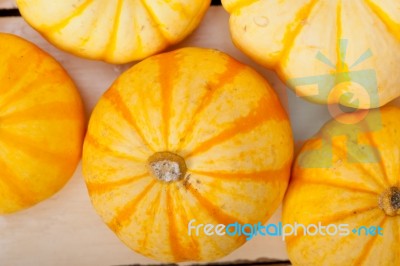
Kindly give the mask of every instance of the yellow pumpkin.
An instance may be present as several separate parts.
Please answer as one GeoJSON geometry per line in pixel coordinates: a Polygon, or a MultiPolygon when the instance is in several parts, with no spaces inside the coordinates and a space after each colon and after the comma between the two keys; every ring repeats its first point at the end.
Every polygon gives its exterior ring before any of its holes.
{"type": "Polygon", "coordinates": [[[47,0],[17,0],[18,7],[24,19],[54,45],[73,54],[86,58],[106,61],[106,62],[119,64],[141,59],[159,52],[171,45],[178,43],[190,34],[199,24],[210,4],[210,0],[174,0],[166,1],[142,0],[138,1],[78,0],[65,0],[61,1],[47,0]]]}
{"type": "Polygon", "coordinates": [[[400,2],[396,0],[375,0],[353,1],[331,0],[327,1],[307,0],[255,0],[251,1],[233,0],[222,0],[224,7],[230,14],[230,28],[232,39],[237,46],[254,60],[267,67],[276,70],[282,79],[299,95],[313,102],[333,104],[340,103],[346,106],[365,109],[382,106],[400,95],[400,77],[397,72],[400,67],[400,2]]]}
{"type": "Polygon", "coordinates": [[[292,158],[293,143],[289,121],[275,93],[264,79],[253,70],[219,51],[197,48],[186,48],[151,57],[136,65],[119,77],[108,91],[103,95],[95,108],[91,117],[83,151],[83,172],[93,205],[104,221],[127,246],[146,256],[159,260],[173,262],[190,260],[203,261],[213,260],[228,254],[245,242],[244,236],[206,235],[202,230],[189,232],[188,225],[194,218],[193,225],[266,222],[280,204],[287,186],[292,158]]]}
{"type": "Polygon", "coordinates": [[[80,158],[84,134],[84,113],[80,96],[74,84],[62,67],[49,55],[34,45],[23,39],[13,35],[0,33],[0,170],[0,214],[11,213],[31,206],[49,197],[61,189],[73,174],[80,158]]]}
{"type": "MultiPolygon", "coordinates": [[[[380,110],[376,109],[367,114],[365,111],[351,114],[345,114],[326,124],[316,136],[305,143],[296,160],[293,170],[291,182],[283,206],[283,223],[292,225],[296,223],[311,227],[307,229],[299,229],[296,236],[288,236],[286,242],[290,259],[294,265],[400,265],[400,134],[400,109],[396,107],[384,107],[380,110]],[[315,236],[315,225],[319,224],[330,229],[323,229],[315,236]],[[335,234],[335,227],[340,229],[335,234]]],[[[293,229],[288,229],[288,234],[293,229]]]]}

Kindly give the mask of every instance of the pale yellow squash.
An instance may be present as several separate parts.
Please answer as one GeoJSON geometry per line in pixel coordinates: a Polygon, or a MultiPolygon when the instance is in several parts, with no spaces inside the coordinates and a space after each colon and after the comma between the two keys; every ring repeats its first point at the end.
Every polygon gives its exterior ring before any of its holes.
{"type": "MultiPolygon", "coordinates": [[[[381,266],[400,265],[400,109],[396,107],[384,107],[371,111],[368,115],[364,113],[346,114],[326,124],[315,137],[306,142],[295,161],[291,182],[283,206],[283,224],[291,224],[298,223],[306,226],[315,225],[330,226],[329,235],[327,229],[323,229],[321,234],[304,236],[305,230],[299,229],[297,236],[290,236],[286,238],[287,249],[293,265],[311,266],[316,265],[362,265],[381,266]],[[342,223],[348,232],[340,229],[335,233],[335,225],[338,229],[342,223]]],[[[312,235],[316,229],[310,230],[312,235]]]]}
{"type": "Polygon", "coordinates": [[[210,4],[210,0],[120,0],[116,1],[104,0],[17,0],[17,4],[22,15],[27,22],[53,44],[62,49],[79,56],[92,59],[103,60],[107,62],[119,64],[141,59],[159,52],[171,45],[179,42],[189,35],[199,24],[210,4]]]}
{"type": "Polygon", "coordinates": [[[72,175],[80,159],[85,127],[85,122],[83,108],[80,96],[73,82],[61,66],[49,55],[34,45],[14,35],[0,33],[0,40],[0,170],[0,214],[10,213],[27,208],[51,196],[63,187],[72,175]]]}
{"type": "Polygon", "coordinates": [[[277,71],[282,79],[300,96],[317,103],[339,103],[351,107],[367,109],[384,105],[400,95],[400,76],[398,72],[400,68],[400,1],[396,0],[281,0],[222,0],[224,7],[230,14],[230,29],[233,41],[238,47],[258,63],[277,71]]]}
{"type": "Polygon", "coordinates": [[[84,144],[83,157],[83,172],[93,205],[106,224],[132,249],[148,257],[167,262],[188,261],[209,261],[227,255],[245,242],[245,236],[207,235],[200,230],[197,237],[194,229],[189,236],[188,225],[193,218],[195,224],[264,223],[280,204],[287,186],[292,158],[293,143],[289,121],[274,92],[263,78],[253,70],[218,51],[198,48],[185,48],[146,59],[123,74],[102,97],[93,112],[84,144]]]}

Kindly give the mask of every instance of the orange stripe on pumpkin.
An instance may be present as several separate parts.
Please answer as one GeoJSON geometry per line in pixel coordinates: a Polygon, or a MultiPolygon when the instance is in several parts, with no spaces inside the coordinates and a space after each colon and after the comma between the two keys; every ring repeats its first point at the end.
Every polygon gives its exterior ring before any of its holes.
{"type": "MultiPolygon", "coordinates": [[[[26,71],[32,73],[39,72],[39,74],[35,76],[29,76],[26,80],[22,77],[15,80],[9,85],[13,88],[14,92],[0,100],[1,101],[0,110],[6,110],[10,105],[14,105],[18,101],[28,97],[32,92],[36,92],[42,88],[58,86],[56,85],[62,81],[58,80],[55,80],[54,77],[59,76],[53,72],[60,72],[61,70],[52,69],[52,72],[41,73],[44,65],[41,61],[43,60],[37,59],[41,62],[35,62],[37,63],[26,71]]],[[[44,58],[46,55],[38,53],[40,58],[44,58]]],[[[5,93],[9,90],[4,90],[4,95],[5,93]]],[[[2,84],[6,87],[7,87],[7,84],[2,84]]],[[[17,71],[21,72],[21,68],[17,71]]],[[[65,78],[62,82],[66,82],[65,78]]]]}
{"type": "MultiPolygon", "coordinates": [[[[301,22],[305,20],[311,13],[313,9],[319,1],[317,0],[313,0],[308,4],[303,6],[296,15],[297,16],[293,19],[294,23],[286,28],[288,29],[284,36],[282,43],[286,44],[281,53],[280,60],[277,61],[277,64],[282,64],[285,60],[289,55],[294,45],[294,42],[301,31],[304,25],[301,22]],[[292,25],[296,23],[298,24],[296,25],[292,25]]],[[[278,71],[283,72],[281,69],[278,71]]],[[[280,69],[282,65],[279,66],[280,69]]]]}
{"type": "Polygon", "coordinates": [[[186,187],[187,191],[191,193],[198,202],[203,208],[203,209],[207,211],[211,217],[215,218],[217,222],[223,224],[227,225],[228,224],[237,222],[240,224],[246,224],[238,218],[225,213],[222,209],[221,207],[217,206],[212,203],[206,198],[202,196],[200,192],[191,185],[190,185],[186,187]]]}
{"type": "Polygon", "coordinates": [[[116,111],[120,112],[120,113],[125,120],[135,129],[135,131],[140,137],[143,142],[148,148],[154,152],[155,152],[155,149],[153,149],[136,123],[136,122],[133,117],[132,114],[116,88],[118,86],[116,82],[113,87],[106,92],[103,96],[103,98],[109,101],[112,105],[116,111]]]}
{"type": "Polygon", "coordinates": [[[207,93],[202,100],[200,104],[192,116],[193,119],[204,110],[211,102],[213,98],[215,92],[222,87],[233,82],[236,77],[246,69],[246,66],[237,62],[236,60],[229,58],[225,67],[225,71],[217,75],[216,81],[212,81],[208,83],[208,89],[207,93]]]}
{"type": "Polygon", "coordinates": [[[197,154],[202,153],[219,144],[224,142],[233,137],[241,133],[246,133],[251,131],[263,123],[272,119],[280,120],[287,119],[285,115],[281,112],[277,111],[274,105],[269,102],[266,98],[266,96],[259,99],[256,109],[252,110],[247,116],[241,117],[236,120],[231,122],[231,126],[227,129],[215,136],[210,139],[203,142],[186,155],[185,158],[191,157],[197,154]]]}
{"type": "Polygon", "coordinates": [[[110,229],[114,231],[114,232],[118,234],[121,229],[130,221],[128,221],[132,216],[137,206],[149,192],[154,186],[157,182],[153,179],[142,191],[139,195],[136,196],[133,200],[129,202],[124,206],[122,208],[115,216],[111,221],[107,223],[110,229]]]}
{"type": "Polygon", "coordinates": [[[163,129],[163,135],[165,143],[165,150],[169,150],[170,119],[171,115],[170,116],[170,111],[172,99],[172,91],[174,87],[174,78],[175,74],[179,71],[179,65],[177,61],[177,54],[173,52],[164,54],[162,57],[158,57],[159,73],[159,80],[161,88],[162,110],[163,126],[162,131],[163,129]]]}
{"type": "Polygon", "coordinates": [[[68,166],[74,163],[76,159],[68,154],[64,154],[63,151],[58,152],[48,151],[50,150],[45,150],[45,146],[40,143],[35,145],[30,139],[24,139],[24,136],[19,136],[11,134],[4,130],[0,130],[0,141],[11,149],[15,149],[20,151],[31,157],[34,160],[46,161],[46,163],[53,165],[59,166],[60,168],[64,168],[64,166],[68,166]]]}
{"type": "Polygon", "coordinates": [[[170,42],[167,38],[159,25],[163,25],[163,23],[159,21],[158,17],[151,9],[147,3],[146,0],[140,0],[140,2],[148,14],[151,19],[154,24],[155,22],[156,27],[153,28],[158,31],[160,38],[161,36],[168,45],[170,42]]]}
{"type": "MultiPolygon", "coordinates": [[[[327,225],[336,223],[352,216],[356,216],[356,215],[371,211],[376,211],[378,207],[379,206],[375,206],[373,207],[366,207],[353,210],[339,213],[335,213],[334,215],[328,216],[324,216],[322,220],[316,221],[312,221],[308,223],[310,224],[318,224],[319,221],[323,225],[327,225]]],[[[287,245],[293,245],[303,237],[304,232],[301,227],[300,227],[297,235],[293,235],[287,236],[286,241],[287,245]]]]}
{"type": "MultiPolygon", "coordinates": [[[[214,93],[220,88],[224,86],[224,84],[228,84],[232,82],[242,71],[246,69],[245,65],[243,65],[234,60],[229,58],[227,62],[225,71],[217,76],[217,81],[208,84],[208,88],[207,92],[202,99],[200,103],[194,112],[194,113],[189,116],[191,120],[183,131],[183,135],[180,139],[186,139],[186,137],[191,131],[194,126],[196,119],[201,112],[210,104],[213,99],[214,93]]],[[[177,150],[181,149],[182,145],[180,145],[177,150]]]]}
{"type": "MultiPolygon", "coordinates": [[[[137,21],[137,17],[134,12],[135,10],[133,7],[132,9],[128,9],[129,12],[130,10],[130,17],[132,18],[133,22],[133,27],[135,32],[140,32],[142,27],[141,23],[137,21]]],[[[136,41],[137,45],[136,48],[136,52],[142,52],[144,47],[142,39],[141,34],[135,34],[136,41]]]]}
{"type": "Polygon", "coordinates": [[[343,59],[345,58],[342,58],[341,44],[340,39],[341,41],[343,33],[342,24],[342,4],[340,1],[337,3],[336,14],[336,69],[337,73],[340,73],[345,71],[349,71],[348,68],[347,64],[343,64],[343,59]]]}
{"type": "Polygon", "coordinates": [[[20,178],[13,173],[3,160],[0,159],[0,166],[1,172],[0,181],[4,186],[8,187],[13,194],[16,195],[18,203],[21,207],[27,207],[32,205],[36,203],[37,201],[33,195],[32,191],[28,189],[29,185],[21,181],[20,178]]]}
{"type": "Polygon", "coordinates": [[[245,65],[240,63],[232,58],[228,57],[227,58],[227,62],[225,66],[225,71],[217,75],[216,80],[216,81],[210,83],[210,86],[217,89],[221,87],[234,81],[235,78],[243,71],[247,69],[250,69],[245,65]]]}
{"type": "Polygon", "coordinates": [[[50,102],[52,103],[39,104],[23,110],[14,112],[1,117],[1,124],[10,124],[25,123],[30,120],[55,120],[59,121],[64,120],[81,120],[81,113],[77,110],[75,105],[71,103],[59,102],[50,102]]]}
{"type": "Polygon", "coordinates": [[[96,194],[98,194],[108,192],[111,190],[116,189],[121,186],[125,186],[149,176],[149,172],[148,174],[147,172],[140,175],[134,176],[127,178],[111,182],[102,183],[98,183],[90,181],[87,181],[86,183],[88,190],[91,195],[96,194]]]}
{"type": "MultiPolygon", "coordinates": [[[[148,217],[156,217],[157,213],[161,212],[164,210],[160,210],[161,197],[162,193],[165,193],[165,190],[161,190],[161,188],[157,193],[157,194],[152,203],[149,203],[149,205],[146,211],[146,214],[150,216],[148,217]]],[[[148,223],[147,222],[146,227],[144,230],[152,230],[156,221],[156,219],[150,219],[148,223]]],[[[141,246],[146,248],[147,246],[149,234],[144,234],[144,238],[140,243],[141,246]]]]}
{"type": "Polygon", "coordinates": [[[380,6],[370,0],[366,0],[365,2],[367,5],[373,12],[376,16],[378,16],[385,25],[390,32],[398,39],[396,40],[400,40],[400,23],[395,22],[380,6]]]}
{"type": "Polygon", "coordinates": [[[118,31],[120,23],[120,18],[122,10],[123,2],[122,0],[118,0],[117,4],[116,13],[115,13],[113,26],[111,31],[111,35],[106,46],[106,49],[104,53],[104,58],[112,57],[112,54],[116,48],[117,38],[118,31]]]}
{"type": "Polygon", "coordinates": [[[129,154],[125,154],[115,150],[110,147],[100,143],[94,136],[88,133],[85,138],[85,145],[89,145],[96,149],[96,150],[100,151],[105,154],[109,154],[110,157],[132,160],[138,162],[143,162],[147,161],[145,159],[137,158],[129,154]]]}
{"type": "MultiPolygon", "coordinates": [[[[366,188],[361,187],[359,186],[363,184],[353,183],[333,183],[333,181],[332,180],[328,181],[324,180],[312,180],[304,178],[297,178],[290,183],[294,183],[292,184],[299,182],[300,184],[302,183],[308,185],[318,185],[332,187],[340,189],[349,190],[352,192],[366,193],[369,194],[378,195],[380,194],[376,191],[366,188]]],[[[299,174],[299,176],[304,176],[301,174],[299,174]]]]}
{"type": "MultiPolygon", "coordinates": [[[[85,36],[80,38],[80,42],[79,46],[83,47],[83,46],[87,45],[88,42],[91,41],[96,34],[95,33],[96,28],[100,27],[97,24],[100,22],[99,19],[95,19],[91,21],[91,26],[90,26],[88,31],[87,31],[85,36]]],[[[92,10],[92,12],[97,14],[101,14],[105,13],[108,7],[107,5],[100,5],[100,8],[98,8],[94,10],[92,10]]]]}
{"type": "MultiPolygon", "coordinates": [[[[207,199],[201,195],[199,191],[194,188],[190,185],[189,184],[186,188],[189,193],[191,193],[198,202],[203,208],[205,211],[209,213],[210,217],[212,217],[216,219],[217,223],[227,225],[233,223],[245,224],[244,222],[237,218],[223,212],[221,208],[217,206],[212,203],[207,199]]],[[[246,236],[242,234],[242,235],[238,236],[234,236],[237,238],[237,246],[239,246],[244,242],[246,241],[246,236]]],[[[214,246],[215,248],[215,244],[213,244],[214,246]]]]}
{"type": "Polygon", "coordinates": [[[76,17],[80,16],[94,1],[95,0],[87,0],[84,2],[79,6],[75,8],[73,13],[59,22],[51,26],[47,27],[47,31],[57,32],[59,30],[66,27],[66,26],[70,24],[70,21],[76,17]]]}
{"type": "Polygon", "coordinates": [[[167,213],[169,224],[169,240],[171,249],[171,253],[174,258],[175,261],[180,261],[185,260],[186,256],[185,257],[186,252],[183,246],[180,242],[179,237],[179,231],[177,227],[176,222],[177,216],[179,212],[179,208],[177,209],[175,208],[173,204],[173,200],[172,191],[171,192],[172,187],[168,186],[166,202],[167,209],[167,213]]]}
{"type": "Polygon", "coordinates": [[[202,175],[218,179],[219,180],[236,182],[240,181],[259,182],[265,183],[270,182],[276,182],[278,177],[288,177],[290,171],[289,164],[282,166],[282,168],[274,170],[265,170],[252,173],[244,173],[214,172],[209,172],[193,170],[188,170],[188,173],[192,173],[198,175],[202,175]]]}
{"type": "MultiPolygon", "coordinates": [[[[377,234],[374,235],[369,237],[371,238],[366,242],[362,251],[361,252],[361,253],[355,262],[354,265],[363,265],[363,264],[368,256],[374,245],[374,243],[378,238],[379,235],[377,234]]],[[[380,222],[379,226],[384,229],[384,225],[388,218],[387,216],[384,216],[383,220],[380,222]]]]}
{"type": "MultiPolygon", "coordinates": [[[[387,168],[385,164],[386,160],[385,161],[382,157],[382,155],[379,151],[379,147],[378,143],[374,140],[374,136],[370,129],[367,129],[365,134],[370,142],[371,142],[373,148],[372,150],[375,158],[378,163],[377,164],[377,165],[380,169],[385,183],[385,187],[389,187],[392,185],[389,179],[389,175],[387,171],[387,168]]],[[[376,176],[374,175],[369,175],[372,176],[376,176]]]]}
{"type": "Polygon", "coordinates": [[[236,11],[236,9],[240,9],[251,5],[254,3],[260,1],[258,0],[236,0],[235,3],[231,4],[230,4],[228,12],[231,13],[236,11]]]}
{"type": "MultiPolygon", "coordinates": [[[[185,256],[191,258],[191,260],[199,260],[200,258],[200,253],[199,244],[195,236],[192,235],[189,239],[189,241],[184,247],[185,251],[185,254],[189,254],[190,252],[190,256],[185,256]]],[[[181,204],[184,206],[177,206],[177,207],[179,211],[175,214],[178,215],[176,219],[182,221],[181,223],[185,225],[188,225],[191,219],[195,218],[193,217],[189,218],[186,208],[188,206],[181,204]]],[[[178,190],[175,195],[177,198],[176,197],[176,202],[185,202],[185,198],[184,200],[182,193],[182,190],[178,190]]]]}
{"type": "MultiPolygon", "coordinates": [[[[1,77],[2,87],[9,89],[0,90],[1,103],[0,110],[4,110],[8,105],[13,103],[14,101],[27,96],[31,92],[37,89],[38,86],[43,86],[44,80],[38,77],[43,75],[43,66],[46,64],[42,64],[42,60],[32,60],[28,65],[25,61],[22,63],[18,61],[18,58],[13,57],[12,58],[10,54],[9,62],[12,62],[12,64],[8,64],[3,73],[11,73],[5,77],[1,77]],[[18,75],[14,73],[29,73],[29,75],[18,75]],[[10,93],[13,89],[15,93],[10,93]],[[5,96],[9,94],[8,97],[5,96]]],[[[37,52],[35,49],[28,57],[33,57],[32,54],[38,55],[36,56],[40,58],[44,56],[37,52]]],[[[26,51],[22,52],[26,52],[20,55],[22,56],[27,56],[26,51]]],[[[9,53],[16,53],[13,51],[7,51],[9,53]]]]}
{"type": "MultiPolygon", "coordinates": [[[[342,145],[331,136],[332,135],[326,134],[322,135],[319,132],[316,137],[309,140],[307,142],[300,152],[304,153],[306,151],[311,151],[317,149],[321,149],[325,143],[331,143],[333,150],[334,155],[338,156],[342,161],[347,161],[346,157],[353,156],[350,151],[347,150],[346,145],[342,145]]],[[[366,166],[371,164],[359,163],[351,163],[346,167],[355,167],[356,171],[361,171],[363,176],[368,176],[373,183],[378,187],[384,190],[386,186],[382,181],[382,178],[369,170],[366,166]]],[[[296,165],[295,167],[297,171],[302,170],[296,161],[296,165]]],[[[344,140],[347,141],[347,139],[344,140]]],[[[381,174],[384,175],[384,173],[381,174]]]]}

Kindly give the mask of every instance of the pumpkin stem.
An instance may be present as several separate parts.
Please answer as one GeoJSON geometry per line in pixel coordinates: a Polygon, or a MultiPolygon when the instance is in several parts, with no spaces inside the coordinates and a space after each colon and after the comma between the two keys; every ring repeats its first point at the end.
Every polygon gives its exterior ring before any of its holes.
{"type": "Polygon", "coordinates": [[[400,215],[400,188],[396,187],[392,187],[382,193],[379,197],[379,207],[389,216],[393,216],[400,215]]]}
{"type": "Polygon", "coordinates": [[[157,152],[148,158],[148,165],[151,175],[155,178],[160,181],[167,182],[172,182],[180,180],[185,176],[187,169],[186,164],[183,158],[176,154],[169,152],[157,152]]]}

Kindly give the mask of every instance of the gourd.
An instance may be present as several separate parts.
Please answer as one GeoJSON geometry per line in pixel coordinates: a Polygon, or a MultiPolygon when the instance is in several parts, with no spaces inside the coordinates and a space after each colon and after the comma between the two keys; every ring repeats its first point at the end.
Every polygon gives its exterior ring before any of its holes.
{"type": "Polygon", "coordinates": [[[288,183],[293,150],[293,142],[289,120],[276,95],[264,78],[251,69],[219,51],[197,48],[185,48],[145,59],[120,76],[101,98],[93,111],[84,143],[83,156],[83,173],[92,203],[104,221],[127,246],[144,255],[164,262],[193,261],[209,261],[227,255],[245,242],[245,236],[207,235],[202,230],[188,232],[189,222],[194,219],[193,225],[266,222],[280,204],[288,183]]]}
{"type": "MultiPolygon", "coordinates": [[[[400,109],[396,107],[385,107],[368,112],[361,112],[343,115],[325,125],[316,136],[305,143],[294,164],[291,182],[283,206],[283,224],[294,224],[330,226],[328,235],[327,228],[323,229],[324,235],[304,236],[304,229],[299,229],[296,236],[292,235],[285,238],[290,259],[293,265],[400,265],[400,240],[399,236],[400,214],[400,169],[399,165],[400,137],[400,109]],[[344,230],[335,231],[342,223],[348,232],[344,230]]],[[[315,228],[310,230],[311,234],[315,234],[315,228]]]]}
{"type": "Polygon", "coordinates": [[[9,34],[0,33],[0,170],[0,214],[12,213],[32,206],[44,200],[60,190],[73,174],[80,159],[85,127],[83,108],[80,96],[74,84],[65,71],[52,57],[34,45],[19,37],[9,34]]]}
{"type": "Polygon", "coordinates": [[[341,104],[349,107],[365,109],[379,107],[400,96],[400,77],[397,72],[400,67],[400,2],[396,0],[366,0],[348,1],[334,0],[328,1],[306,0],[255,0],[251,1],[233,0],[222,0],[224,7],[230,14],[230,30],[233,41],[243,52],[262,65],[275,70],[286,83],[297,95],[313,102],[325,104],[341,104]]]}
{"type": "Polygon", "coordinates": [[[103,60],[110,63],[119,64],[141,59],[159,52],[171,45],[178,43],[190,34],[199,24],[210,4],[210,0],[175,0],[167,1],[139,0],[135,1],[83,0],[66,0],[62,1],[44,0],[17,0],[18,7],[24,19],[54,45],[61,49],[85,58],[103,60]]]}

